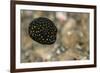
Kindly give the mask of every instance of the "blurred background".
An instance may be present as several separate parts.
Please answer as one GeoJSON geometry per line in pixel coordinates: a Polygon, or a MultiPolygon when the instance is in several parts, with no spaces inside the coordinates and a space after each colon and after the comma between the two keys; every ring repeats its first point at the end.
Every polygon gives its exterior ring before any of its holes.
{"type": "Polygon", "coordinates": [[[21,63],[34,62],[40,62],[55,61],[59,61],[76,60],[84,60],[89,59],[89,13],[84,13],[68,12],[61,12],[43,11],[27,10],[22,10],[20,11],[21,15],[21,63]],[[54,22],[56,27],[57,27],[58,32],[57,33],[57,39],[55,43],[51,45],[43,45],[38,43],[31,39],[28,33],[28,28],[31,21],[35,19],[33,18],[37,18],[39,17],[45,17],[49,19],[54,22]]]}

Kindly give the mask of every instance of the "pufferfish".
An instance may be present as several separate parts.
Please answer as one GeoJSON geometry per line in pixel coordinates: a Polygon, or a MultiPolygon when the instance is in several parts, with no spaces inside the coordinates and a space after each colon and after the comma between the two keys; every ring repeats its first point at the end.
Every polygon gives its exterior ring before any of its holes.
{"type": "Polygon", "coordinates": [[[57,29],[55,25],[50,19],[43,17],[38,17],[40,18],[35,18],[29,25],[29,30],[28,28],[29,35],[33,40],[41,44],[46,45],[50,45],[54,43],[55,43],[56,39],[57,29]]]}

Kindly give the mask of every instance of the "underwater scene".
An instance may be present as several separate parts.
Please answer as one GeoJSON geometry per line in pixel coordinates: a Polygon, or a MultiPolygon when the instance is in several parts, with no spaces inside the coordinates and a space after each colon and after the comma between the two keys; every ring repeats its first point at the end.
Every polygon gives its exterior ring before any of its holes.
{"type": "Polygon", "coordinates": [[[64,61],[81,60],[88,60],[89,58],[89,51],[90,53],[89,44],[89,13],[71,12],[53,11],[48,11],[30,10],[22,10],[24,9],[20,10],[21,20],[20,24],[21,34],[20,36],[21,40],[21,50],[21,63],[38,62],[43,62],[64,61]]]}

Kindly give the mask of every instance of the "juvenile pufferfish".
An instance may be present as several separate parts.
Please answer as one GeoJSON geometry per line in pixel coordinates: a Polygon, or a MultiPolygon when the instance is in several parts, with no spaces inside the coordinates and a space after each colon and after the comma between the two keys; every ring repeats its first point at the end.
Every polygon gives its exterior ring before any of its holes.
{"type": "Polygon", "coordinates": [[[29,35],[33,40],[41,44],[49,45],[55,43],[56,39],[57,29],[55,25],[50,19],[43,17],[38,17],[40,18],[35,18],[29,25],[29,30],[28,28],[29,35]]]}

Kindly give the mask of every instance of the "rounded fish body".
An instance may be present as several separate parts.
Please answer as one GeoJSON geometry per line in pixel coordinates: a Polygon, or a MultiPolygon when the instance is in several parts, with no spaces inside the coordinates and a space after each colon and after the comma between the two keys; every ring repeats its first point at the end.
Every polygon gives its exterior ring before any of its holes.
{"type": "Polygon", "coordinates": [[[34,19],[29,25],[29,30],[28,28],[29,35],[33,40],[41,44],[49,45],[54,43],[56,40],[57,29],[55,25],[52,21],[47,18],[41,17],[34,19]]]}

